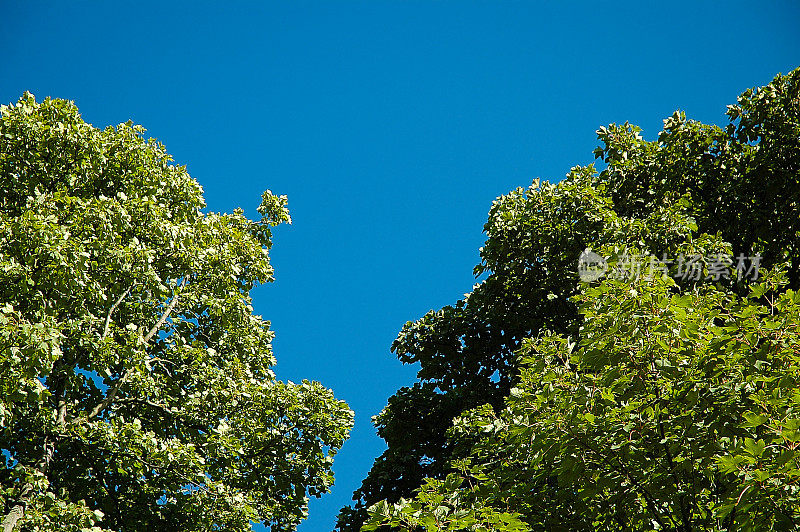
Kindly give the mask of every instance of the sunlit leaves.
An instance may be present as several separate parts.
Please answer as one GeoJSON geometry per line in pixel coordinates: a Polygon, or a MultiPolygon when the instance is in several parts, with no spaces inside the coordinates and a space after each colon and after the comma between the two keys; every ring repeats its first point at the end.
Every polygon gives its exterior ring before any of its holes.
{"type": "Polygon", "coordinates": [[[24,529],[75,530],[97,526],[115,530],[249,530],[251,521],[266,521],[276,530],[290,530],[305,516],[308,498],[328,491],[333,481],[331,464],[352,423],[352,412],[319,383],[285,384],[274,380],[270,324],[254,313],[249,290],[274,278],[269,256],[272,226],[290,221],[286,197],[264,192],[257,222],[248,219],[240,208],[229,214],[206,212],[200,185],[180,166],[174,164],[161,143],[144,138],[144,128],[128,123],[100,130],[84,122],[72,102],[49,99],[39,103],[27,92],[16,104],[0,108],[0,447],[3,451],[0,499],[7,515],[22,507],[24,529]]]}

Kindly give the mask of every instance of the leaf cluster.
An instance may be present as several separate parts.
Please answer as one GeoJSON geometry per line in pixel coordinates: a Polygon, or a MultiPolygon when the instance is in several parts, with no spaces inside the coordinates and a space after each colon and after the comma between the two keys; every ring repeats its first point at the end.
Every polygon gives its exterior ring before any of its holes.
{"type": "Polygon", "coordinates": [[[796,521],[794,438],[797,302],[800,285],[800,202],[800,69],[747,92],[729,109],[726,127],[701,124],[676,111],[654,142],[643,139],[640,129],[627,123],[598,129],[597,166],[574,167],[559,184],[540,182],[498,198],[491,207],[477,275],[486,277],[461,301],[405,325],[392,347],[403,362],[420,362],[419,383],[396,394],[375,422],[388,447],[355,495],[356,505],[340,514],[339,530],[358,530],[363,522],[416,530],[437,506],[424,499],[453,473],[461,480],[443,496],[465,511],[511,512],[532,529],[787,529],[796,521]],[[761,273],[772,271],[766,284],[754,284],[733,272],[713,281],[676,277],[675,265],[662,273],[584,285],[577,280],[577,258],[587,247],[607,257],[611,268],[627,254],[650,259],[699,255],[705,279],[711,256],[761,256],[761,273]],[[442,404],[452,405],[460,413],[444,418],[442,404]],[[415,415],[426,427],[408,429],[415,415]],[[408,391],[430,389],[426,397],[408,391]]]}
{"type": "Polygon", "coordinates": [[[53,98],[38,102],[27,92],[16,104],[0,108],[0,478],[3,525],[20,530],[73,530],[100,525],[105,530],[250,530],[251,521],[268,523],[276,530],[291,530],[305,516],[308,497],[327,492],[333,481],[331,463],[352,425],[352,412],[319,383],[281,383],[274,378],[270,323],[253,313],[250,289],[274,279],[269,257],[272,226],[290,221],[285,198],[265,192],[259,211],[261,220],[248,220],[240,209],[228,214],[206,212],[201,188],[183,166],[175,165],[161,144],[144,136],[144,128],[128,123],[100,130],[84,122],[73,103],[53,98]]]}

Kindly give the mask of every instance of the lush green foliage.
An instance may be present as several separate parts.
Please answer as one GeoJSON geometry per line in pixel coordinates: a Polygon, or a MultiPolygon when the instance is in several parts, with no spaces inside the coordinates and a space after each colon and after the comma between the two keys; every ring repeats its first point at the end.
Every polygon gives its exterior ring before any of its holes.
{"type": "Polygon", "coordinates": [[[72,102],[48,99],[38,104],[29,93],[16,104],[0,109],[0,449],[0,497],[3,531],[15,530],[250,530],[252,521],[265,521],[275,530],[291,530],[305,515],[308,496],[327,492],[332,482],[332,458],[347,436],[353,413],[318,383],[287,384],[274,379],[270,324],[253,313],[249,292],[255,285],[273,280],[268,254],[272,226],[289,221],[285,198],[264,193],[259,221],[248,220],[239,209],[231,214],[204,213],[202,189],[181,166],[175,166],[161,144],[143,138],[143,129],[130,123],[99,130],[84,122],[72,102]]]}
{"type": "Polygon", "coordinates": [[[747,90],[728,110],[730,122],[724,129],[688,120],[680,111],[667,119],[657,141],[645,141],[634,125],[610,126],[597,131],[602,145],[594,152],[605,168],[576,167],[558,185],[540,184],[513,192],[493,203],[486,227],[487,239],[476,274],[489,274],[464,300],[406,325],[393,346],[402,360],[421,363],[418,385],[398,391],[376,421],[388,447],[358,491],[356,506],[340,515],[340,530],[358,530],[372,504],[367,530],[390,524],[408,530],[527,529],[546,530],[731,529],[787,529],[799,520],[796,483],[800,465],[795,455],[800,401],[797,391],[800,252],[800,70],[758,89],[747,90]],[[578,283],[577,257],[588,246],[620,264],[625,255],[654,258],[701,255],[702,279],[676,278],[678,264],[662,274],[578,283]],[[704,280],[718,254],[755,256],[773,272],[765,284],[754,286],[730,264],[725,276],[704,280]]]}
{"type": "Polygon", "coordinates": [[[729,530],[786,530],[800,525],[800,451],[800,382],[800,292],[782,290],[778,275],[741,298],[709,285],[679,294],[671,277],[641,278],[633,282],[610,280],[584,289],[578,299],[584,320],[579,343],[556,334],[528,340],[520,350],[523,372],[500,414],[485,406],[458,418],[452,436],[473,439],[473,468],[464,467],[445,482],[429,480],[414,500],[392,505],[381,503],[373,508],[373,523],[401,524],[410,531],[423,524],[426,530],[467,530],[454,516],[481,514],[485,520],[508,514],[526,526],[496,524],[491,530],[729,530]],[[432,485],[444,487],[436,500],[427,493],[432,485]]]}

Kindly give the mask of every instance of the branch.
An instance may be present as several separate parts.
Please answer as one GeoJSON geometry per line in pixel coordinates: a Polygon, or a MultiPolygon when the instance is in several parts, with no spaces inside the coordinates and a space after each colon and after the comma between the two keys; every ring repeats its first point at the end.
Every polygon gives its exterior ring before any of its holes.
{"type": "MultiPolygon", "coordinates": [[[[62,430],[65,424],[67,404],[65,394],[65,375],[62,373],[57,380],[58,383],[56,397],[57,395],[56,418],[58,425],[62,430]]],[[[107,337],[109,330],[111,319],[114,312],[131,290],[131,286],[121,294],[111,306],[108,311],[104,321],[103,331],[100,338],[101,341],[107,337]]],[[[72,363],[72,369],[74,369],[76,363],[72,363]]]]}
{"type": "MultiPolygon", "coordinates": [[[[13,532],[18,522],[24,515],[26,509],[33,499],[35,494],[35,486],[33,482],[26,482],[22,489],[20,496],[16,499],[15,503],[4,517],[0,525],[2,532],[13,532]]],[[[53,445],[45,439],[43,453],[41,458],[35,466],[36,470],[43,475],[47,473],[53,454],[53,445]]]]}
{"type": "Polygon", "coordinates": [[[106,408],[112,403],[121,386],[127,379],[130,373],[127,369],[109,390],[105,397],[89,414],[87,419],[91,420],[96,417],[106,408]]]}
{"type": "Polygon", "coordinates": [[[32,485],[28,484],[16,503],[4,517],[0,526],[2,526],[2,532],[12,532],[16,526],[19,519],[23,517],[26,507],[30,501],[33,490],[32,485]]]}
{"type": "Polygon", "coordinates": [[[66,400],[62,392],[62,395],[58,401],[57,406],[57,422],[60,428],[64,428],[66,417],[66,400]]]}
{"type": "MultiPolygon", "coordinates": [[[[144,337],[143,341],[146,345],[150,340],[158,331],[167,319],[177,303],[178,299],[178,294],[176,294],[170,302],[164,312],[156,323],[144,337]]],[[[183,288],[186,284],[187,279],[185,276],[178,288],[183,288]]]]}
{"type": "Polygon", "coordinates": [[[176,413],[171,410],[168,406],[153,402],[147,399],[143,399],[135,397],[127,397],[125,398],[121,398],[117,400],[117,404],[133,403],[142,404],[161,411],[169,415],[170,416],[175,417],[176,413]]]}
{"type": "Polygon", "coordinates": [[[110,324],[112,314],[121,303],[124,298],[130,293],[131,287],[128,287],[122,294],[114,303],[110,308],[105,319],[103,332],[101,336],[101,341],[107,336],[110,324]]]}
{"type": "MultiPolygon", "coordinates": [[[[120,388],[130,375],[130,369],[126,369],[121,376],[108,391],[105,398],[90,412],[87,419],[91,420],[96,417],[113,402],[120,388]]],[[[176,305],[180,294],[176,293],[161,316],[156,323],[145,336],[141,339],[144,345],[148,343],[165,322],[176,305]]],[[[185,276],[178,288],[182,288],[186,285],[187,279],[185,276]]]]}

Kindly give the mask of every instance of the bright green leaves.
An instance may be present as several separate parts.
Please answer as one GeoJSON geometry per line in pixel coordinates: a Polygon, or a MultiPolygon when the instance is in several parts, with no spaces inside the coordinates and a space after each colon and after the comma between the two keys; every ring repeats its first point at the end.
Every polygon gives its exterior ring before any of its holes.
{"type": "Polygon", "coordinates": [[[470,481],[456,474],[450,474],[442,481],[427,479],[425,483],[419,490],[414,500],[401,499],[397,504],[391,504],[381,501],[369,509],[370,519],[361,529],[365,531],[373,531],[384,525],[388,525],[405,532],[414,532],[421,530],[428,532],[459,532],[465,530],[480,532],[526,532],[530,530],[520,518],[518,514],[496,510],[490,507],[477,506],[471,503],[469,495],[475,489],[468,485],[470,481]]]}
{"type": "MultiPolygon", "coordinates": [[[[799,398],[795,368],[799,360],[800,309],[792,292],[771,291],[772,274],[764,282],[763,295],[769,295],[771,307],[710,287],[680,294],[668,277],[623,282],[608,279],[596,286],[585,285],[578,299],[584,319],[579,343],[552,334],[523,343],[521,376],[499,416],[488,406],[460,416],[451,433],[454,441],[472,442],[472,458],[483,466],[479,487],[462,485],[441,494],[465,507],[515,508],[521,521],[533,529],[648,529],[692,526],[704,529],[754,528],[770,529],[799,518],[800,494],[794,487],[800,472],[797,451],[799,398]]],[[[395,524],[413,531],[413,526],[433,527],[420,517],[435,518],[438,500],[424,501],[426,491],[441,485],[428,480],[414,500],[371,508],[371,524],[395,524]]],[[[432,530],[448,530],[447,521],[439,519],[432,530]]]]}
{"type": "Polygon", "coordinates": [[[262,195],[262,201],[258,208],[258,212],[263,216],[263,221],[273,226],[283,223],[291,223],[291,218],[287,207],[288,201],[287,196],[277,196],[267,189],[262,195]]]}
{"type": "Polygon", "coordinates": [[[40,380],[40,376],[50,372],[55,361],[61,354],[60,344],[62,336],[53,319],[47,319],[37,322],[31,322],[8,302],[0,306],[0,431],[7,430],[14,425],[15,419],[20,413],[19,404],[30,404],[36,407],[48,399],[50,393],[40,380]]]}
{"type": "Polygon", "coordinates": [[[743,427],[748,428],[755,428],[760,426],[767,422],[769,419],[768,417],[761,415],[749,411],[742,414],[746,421],[742,425],[743,427]]]}
{"type": "Polygon", "coordinates": [[[285,384],[274,380],[270,324],[254,313],[249,290],[274,278],[268,254],[273,226],[290,220],[284,197],[265,192],[260,208],[261,221],[249,221],[240,209],[228,214],[206,213],[200,185],[156,141],[143,138],[144,128],[128,123],[100,130],[84,123],[72,102],[48,99],[39,103],[28,93],[17,104],[0,110],[0,447],[4,452],[0,480],[5,511],[24,507],[20,523],[50,530],[71,530],[101,526],[115,530],[250,530],[250,521],[264,521],[277,530],[291,530],[305,515],[308,496],[320,496],[332,486],[332,458],[346,439],[354,414],[319,383],[285,384]]]}
{"type": "Polygon", "coordinates": [[[262,201],[258,208],[258,212],[262,215],[261,221],[251,225],[250,232],[267,251],[271,246],[271,239],[272,235],[271,228],[282,223],[287,223],[291,224],[291,219],[288,208],[288,198],[284,195],[280,196],[274,195],[269,189],[262,194],[262,201]]]}

